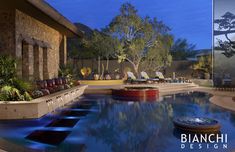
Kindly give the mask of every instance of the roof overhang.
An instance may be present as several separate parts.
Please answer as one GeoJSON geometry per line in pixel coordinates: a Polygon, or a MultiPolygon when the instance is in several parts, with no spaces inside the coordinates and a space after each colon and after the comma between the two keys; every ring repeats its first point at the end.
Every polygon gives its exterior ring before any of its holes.
{"type": "Polygon", "coordinates": [[[43,0],[9,0],[5,1],[1,1],[0,4],[0,9],[17,9],[36,19],[49,26],[64,34],[69,37],[77,36],[79,37],[83,37],[83,31],[80,30],[72,23],[62,15],[46,2],[43,0]]]}

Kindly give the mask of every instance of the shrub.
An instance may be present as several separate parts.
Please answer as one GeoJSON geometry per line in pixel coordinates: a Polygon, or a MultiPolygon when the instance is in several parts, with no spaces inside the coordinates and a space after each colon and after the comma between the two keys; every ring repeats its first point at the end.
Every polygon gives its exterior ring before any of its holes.
{"type": "Polygon", "coordinates": [[[10,57],[6,56],[1,56],[0,59],[0,85],[2,85],[6,84],[11,83],[13,78],[15,77],[16,73],[16,61],[10,57]]]}
{"type": "Polygon", "coordinates": [[[29,94],[28,92],[24,92],[22,95],[19,89],[18,91],[17,87],[16,89],[15,87],[6,85],[7,86],[3,86],[0,91],[0,100],[5,101],[28,101],[32,100],[32,98],[29,94]]]}
{"type": "Polygon", "coordinates": [[[0,100],[3,101],[27,101],[32,100],[32,98],[28,92],[31,88],[32,87],[29,82],[25,82],[21,80],[16,77],[16,61],[10,57],[6,56],[1,56],[0,59],[0,100]]]}
{"type": "Polygon", "coordinates": [[[39,90],[35,90],[32,92],[32,96],[35,98],[38,98],[44,96],[44,95],[43,91],[39,90]]]}

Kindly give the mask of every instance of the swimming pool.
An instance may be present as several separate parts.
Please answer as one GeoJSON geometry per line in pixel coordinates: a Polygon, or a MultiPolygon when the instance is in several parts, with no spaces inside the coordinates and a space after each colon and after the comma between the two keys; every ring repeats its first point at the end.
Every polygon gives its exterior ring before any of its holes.
{"type": "MultiPolygon", "coordinates": [[[[172,118],[179,116],[193,116],[214,118],[219,121],[222,127],[221,134],[228,134],[228,138],[227,149],[221,149],[222,144],[218,144],[219,151],[230,151],[235,149],[235,114],[210,103],[209,101],[210,95],[205,93],[193,92],[187,92],[178,94],[164,96],[161,101],[151,102],[125,102],[116,100],[107,95],[91,95],[81,97],[77,102],[70,105],[64,109],[60,109],[54,114],[50,114],[40,119],[29,120],[3,121],[0,122],[0,137],[16,145],[40,151],[44,150],[49,151],[72,151],[76,152],[82,150],[90,152],[103,152],[107,151],[120,152],[168,152],[189,151],[190,147],[186,144],[185,148],[181,150],[181,142],[179,133],[174,128],[172,118]]],[[[216,151],[214,144],[209,144],[209,149],[207,143],[203,143],[201,151],[216,151]]],[[[190,151],[199,151],[198,145],[194,143],[194,148],[190,151]]]]}

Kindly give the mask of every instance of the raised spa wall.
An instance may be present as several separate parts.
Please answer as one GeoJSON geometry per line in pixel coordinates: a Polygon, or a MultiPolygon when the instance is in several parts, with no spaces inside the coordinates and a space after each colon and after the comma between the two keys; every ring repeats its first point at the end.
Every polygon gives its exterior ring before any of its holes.
{"type": "Polygon", "coordinates": [[[23,119],[26,119],[39,118],[49,113],[54,111],[59,108],[71,102],[75,99],[82,95],[87,87],[87,85],[81,85],[66,90],[55,93],[50,95],[35,99],[31,101],[8,102],[1,102],[0,105],[0,120],[23,119]]]}

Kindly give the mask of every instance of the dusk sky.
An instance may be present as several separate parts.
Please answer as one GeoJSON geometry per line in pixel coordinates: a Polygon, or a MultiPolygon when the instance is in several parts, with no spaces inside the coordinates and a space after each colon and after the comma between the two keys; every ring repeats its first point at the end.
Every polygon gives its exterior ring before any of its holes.
{"type": "Polygon", "coordinates": [[[74,22],[79,22],[84,24],[94,29],[99,29],[104,27],[109,24],[113,17],[119,13],[119,9],[121,5],[126,2],[132,3],[138,10],[141,16],[146,16],[155,17],[160,20],[161,20],[172,29],[171,33],[173,34],[175,38],[185,38],[191,43],[196,44],[196,49],[211,48],[212,40],[212,0],[128,0],[130,1],[124,0],[47,0],[47,2],[57,9],[57,10],[71,21],[74,22]]]}

